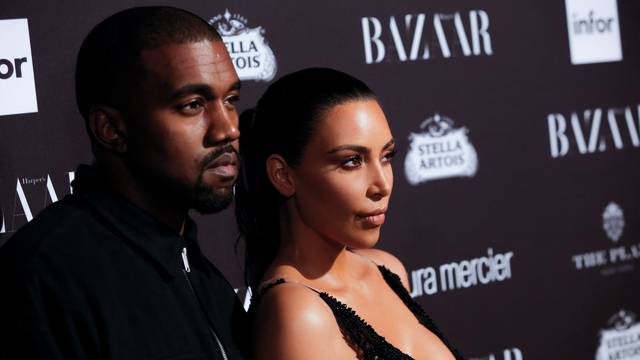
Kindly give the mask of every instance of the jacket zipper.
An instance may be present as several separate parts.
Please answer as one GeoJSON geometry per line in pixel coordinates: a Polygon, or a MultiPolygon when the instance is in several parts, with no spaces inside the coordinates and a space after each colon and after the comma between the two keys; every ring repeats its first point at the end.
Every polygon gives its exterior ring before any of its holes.
{"type": "MultiPolygon", "coordinates": [[[[200,306],[202,311],[206,319],[206,314],[203,308],[201,303],[196,294],[189,278],[188,274],[190,271],[190,267],[188,261],[187,254],[187,250],[184,246],[181,254],[183,262],[184,268],[182,271],[192,294],[200,306]]],[[[209,324],[209,329],[214,339],[217,344],[223,359],[228,360],[226,352],[223,345],[218,336],[211,325],[209,324]]],[[[210,322],[207,320],[208,323],[210,322]]]]}

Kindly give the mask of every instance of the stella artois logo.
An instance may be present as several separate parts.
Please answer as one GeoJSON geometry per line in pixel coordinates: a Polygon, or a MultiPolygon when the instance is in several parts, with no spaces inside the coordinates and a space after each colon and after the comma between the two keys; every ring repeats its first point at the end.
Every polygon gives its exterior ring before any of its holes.
{"type": "Polygon", "coordinates": [[[410,145],[405,161],[405,174],[408,182],[413,186],[427,181],[452,177],[471,177],[475,175],[478,165],[478,156],[467,135],[469,131],[464,127],[456,128],[450,118],[436,114],[422,122],[419,133],[413,133],[409,134],[410,145]]]}
{"type": "Polygon", "coordinates": [[[612,359],[621,360],[635,360],[640,359],[640,324],[636,320],[636,315],[629,311],[623,310],[619,311],[610,318],[608,322],[608,327],[600,331],[599,338],[599,345],[595,356],[596,360],[608,360],[612,359]]]}
{"type": "Polygon", "coordinates": [[[277,65],[275,55],[264,37],[265,31],[261,26],[250,28],[246,18],[238,14],[232,14],[226,9],[224,14],[215,16],[208,21],[218,32],[221,36],[234,64],[240,80],[249,80],[270,81],[275,77],[277,70],[277,65]]]}

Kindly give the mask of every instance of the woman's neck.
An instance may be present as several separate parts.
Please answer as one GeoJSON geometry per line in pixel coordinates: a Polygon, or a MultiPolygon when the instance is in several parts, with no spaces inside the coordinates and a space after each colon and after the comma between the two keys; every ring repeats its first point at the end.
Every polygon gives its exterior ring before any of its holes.
{"type": "Polygon", "coordinates": [[[306,224],[293,206],[286,206],[281,209],[280,215],[281,245],[276,258],[276,264],[291,266],[303,277],[310,281],[316,281],[324,283],[328,286],[336,288],[342,287],[354,275],[353,256],[342,243],[327,238],[306,224]]]}

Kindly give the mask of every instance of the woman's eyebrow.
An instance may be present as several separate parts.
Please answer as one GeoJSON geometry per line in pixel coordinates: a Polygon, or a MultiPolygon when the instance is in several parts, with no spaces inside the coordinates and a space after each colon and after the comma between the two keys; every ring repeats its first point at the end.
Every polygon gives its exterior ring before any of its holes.
{"type": "Polygon", "coordinates": [[[327,154],[333,154],[337,152],[345,150],[349,150],[354,151],[360,153],[366,153],[370,151],[367,147],[361,145],[345,144],[346,145],[341,145],[334,148],[328,151],[327,150],[327,154]]]}
{"type": "Polygon", "coordinates": [[[385,150],[394,145],[395,145],[395,139],[392,138],[392,139],[385,144],[383,148],[383,150],[385,150]]]}

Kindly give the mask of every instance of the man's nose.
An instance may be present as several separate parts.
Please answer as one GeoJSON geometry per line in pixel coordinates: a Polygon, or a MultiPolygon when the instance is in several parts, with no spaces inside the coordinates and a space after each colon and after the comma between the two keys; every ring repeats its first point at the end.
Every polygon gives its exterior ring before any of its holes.
{"type": "Polygon", "coordinates": [[[206,140],[205,138],[206,145],[215,146],[224,143],[229,143],[238,140],[240,135],[238,119],[238,115],[235,109],[230,109],[221,101],[216,101],[214,106],[210,107],[207,112],[208,126],[206,140]]]}

